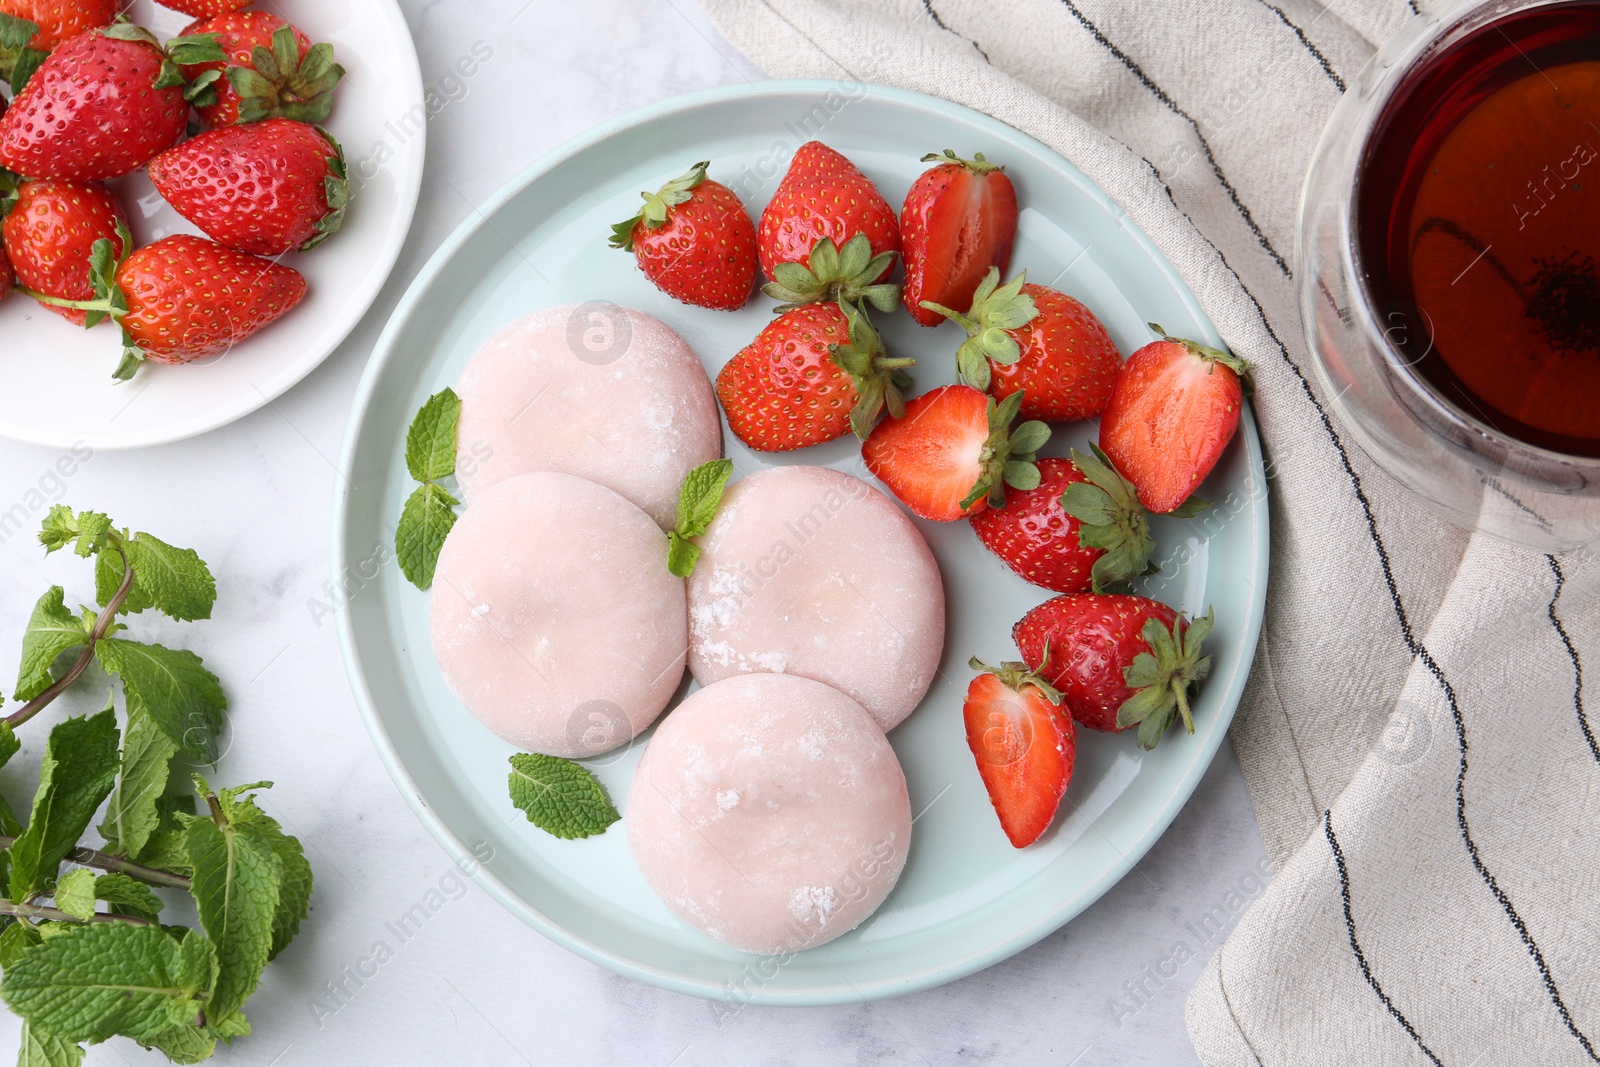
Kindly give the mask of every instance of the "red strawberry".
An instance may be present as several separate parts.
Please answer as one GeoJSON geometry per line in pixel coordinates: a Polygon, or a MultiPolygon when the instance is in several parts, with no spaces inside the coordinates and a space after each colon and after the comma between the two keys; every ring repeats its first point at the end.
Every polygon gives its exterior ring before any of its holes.
{"type": "Polygon", "coordinates": [[[1018,210],[1015,189],[1001,166],[988,163],[980,152],[971,161],[960,158],[947,149],[943,156],[929,153],[922,161],[941,163],[920,175],[909,191],[900,216],[905,272],[904,303],[911,316],[922,326],[937,326],[942,320],[940,314],[922,306],[924,300],[965,312],[972,306],[973,294],[991,267],[1003,275],[1008,269],[1016,233],[1018,210]]]}
{"type": "Polygon", "coordinates": [[[181,214],[221,244],[258,255],[276,256],[292,250],[311,250],[340,228],[348,200],[345,160],[336,141],[322,129],[283,118],[210,130],[157,156],[149,165],[149,175],[158,192],[181,214]]]}
{"type": "Polygon", "coordinates": [[[1071,778],[1076,755],[1076,733],[1071,718],[1060,708],[1061,694],[1021,663],[1006,663],[995,669],[974,658],[969,665],[980,673],[970,683],[963,709],[967,740],[1004,831],[1014,847],[1023,848],[1037,840],[1051,824],[1071,778]]]}
{"type": "Polygon", "coordinates": [[[333,48],[327,44],[314,45],[306,34],[276,14],[259,11],[245,11],[197,21],[184,30],[185,39],[213,34],[225,57],[182,66],[183,75],[194,85],[194,106],[208,126],[217,127],[281,116],[315,125],[326,121],[332,110],[334,88],[345,75],[344,68],[333,61],[333,48]]]}
{"type": "Polygon", "coordinates": [[[1012,634],[1027,664],[1061,692],[1077,723],[1092,729],[1117,732],[1139,725],[1138,744],[1152,749],[1178,716],[1190,733],[1195,732],[1188,702],[1189,687],[1203,679],[1211,667],[1210,657],[1200,655],[1201,645],[1215,623],[1213,612],[1188,624],[1168,606],[1141,596],[1088,594],[1059,596],[1032,610],[1015,627],[1012,634]]]}
{"type": "Polygon", "coordinates": [[[249,5],[254,0],[160,0],[161,5],[196,18],[211,18],[235,12],[249,5]]]}
{"type": "MultiPolygon", "coordinates": [[[[810,266],[811,253],[821,239],[828,238],[841,250],[855,234],[864,234],[869,242],[872,259],[884,253],[898,253],[902,244],[895,213],[868,178],[841,154],[814,140],[798,148],[787,172],[761,216],[759,227],[759,251],[762,268],[769,279],[781,283],[776,267],[783,262],[810,266]]],[[[880,281],[890,270],[887,259],[883,271],[872,281],[880,281]]]]}
{"type": "Polygon", "coordinates": [[[935,521],[951,521],[975,514],[990,506],[1004,507],[1006,485],[1025,490],[1041,483],[1034,456],[1049,438],[1049,429],[1042,423],[1030,422],[1011,428],[1022,399],[1019,393],[1001,403],[966,385],[940,387],[907,403],[904,416],[883,421],[863,443],[863,455],[867,468],[918,516],[935,521]]]}
{"type": "Polygon", "coordinates": [[[755,228],[738,197],[725,186],[706,177],[707,162],[701,162],[654,194],[642,194],[646,205],[631,218],[614,226],[611,247],[633,251],[640,269],[662,292],[686,304],[721,310],[739,310],[749,299],[758,269],[755,228]]]}
{"type": "MultiPolygon", "coordinates": [[[[0,164],[29,177],[92,181],[118,177],[139,169],[184,135],[188,112],[181,72],[146,30],[122,22],[104,30],[91,30],[64,43],[45,60],[0,120],[0,164]]],[[[190,46],[182,51],[183,58],[205,54],[204,47],[190,46]]]]}
{"type": "Polygon", "coordinates": [[[1243,400],[1252,386],[1250,362],[1191,340],[1168,337],[1158,325],[1150,324],[1161,337],[1135,352],[1118,375],[1101,423],[1099,442],[1116,467],[1136,485],[1143,506],[1158,514],[1177,510],[1211,472],[1238,428],[1243,400]]]}
{"type": "Polygon", "coordinates": [[[8,258],[5,254],[3,247],[0,247],[0,300],[4,299],[13,290],[15,283],[15,276],[8,258]]]}
{"type": "Polygon", "coordinates": [[[304,278],[291,268],[190,235],[174,235],[153,243],[116,262],[110,241],[97,242],[92,256],[95,299],[72,305],[88,312],[91,326],[110,316],[123,327],[125,350],[114,377],[121,381],[132,377],[144,359],[176,365],[223,352],[287,313],[303,299],[307,290],[304,278]]]}
{"type": "Polygon", "coordinates": [[[48,53],[67,40],[89,30],[109,26],[124,5],[123,0],[0,0],[0,14],[33,23],[37,28],[36,35],[23,46],[48,53]]]}
{"type": "Polygon", "coordinates": [[[1072,297],[1048,287],[1025,283],[1025,273],[999,287],[999,269],[991,269],[974,292],[970,310],[966,315],[930,302],[925,307],[960,324],[969,335],[957,353],[958,370],[965,382],[1001,398],[1023,390],[1027,397],[1022,410],[1023,417],[1059,422],[1093,418],[1103,410],[1111,394],[1122,358],[1105,328],[1086,307],[1072,297]]]}
{"type": "Polygon", "coordinates": [[[1154,548],[1146,511],[1139,503],[1134,487],[1106,463],[1102,454],[1087,456],[1074,449],[1071,460],[1053,458],[1037,460],[1042,482],[1031,490],[1007,489],[1005,508],[984,510],[970,519],[974,529],[983,544],[1026,581],[1063,593],[1104,592],[1155,570],[1150,561],[1154,548]]]}
{"type": "Polygon", "coordinates": [[[734,434],[753,449],[770,452],[797,449],[833,440],[853,430],[865,438],[885,406],[895,417],[906,414],[900,390],[911,384],[905,370],[914,360],[889,358],[863,312],[844,304],[810,304],[783,313],[726,364],[717,377],[716,388],[734,434]]]}
{"type": "MultiPolygon", "coordinates": [[[[90,272],[91,252],[97,240],[111,240],[115,255],[121,256],[125,247],[126,221],[122,206],[106,187],[96,184],[45,179],[23,182],[17,190],[15,203],[0,226],[5,246],[20,285],[36,294],[73,301],[87,301],[95,296],[90,272]]],[[[45,304],[45,308],[79,325],[85,324],[85,311],[45,304]]]]}

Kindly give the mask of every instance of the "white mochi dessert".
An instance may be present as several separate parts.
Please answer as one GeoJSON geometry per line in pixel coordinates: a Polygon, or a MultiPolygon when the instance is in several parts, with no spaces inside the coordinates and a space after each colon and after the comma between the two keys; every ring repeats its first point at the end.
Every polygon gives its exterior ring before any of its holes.
{"type": "Polygon", "coordinates": [[[543,309],[500,329],[470,360],[455,388],[461,399],[457,480],[469,505],[492,485],[529,472],[552,471],[580,476],[610,488],[647,512],[664,529],[674,525],[679,490],[689,471],[722,455],[721,427],[714,392],[698,357],[679,335],[657,319],[636,310],[598,301],[543,309]]]}
{"type": "Polygon", "coordinates": [[[856,701],[821,683],[786,675],[758,674],[731,678],[695,692],[661,723],[644,751],[629,792],[625,821],[630,851],[651,888],[682,919],[721,943],[754,953],[795,952],[820,945],[855,928],[875,911],[895,886],[906,861],[911,831],[911,809],[903,772],[890,744],[869,714],[856,701]]]}
{"type": "Polygon", "coordinates": [[[610,489],[568,474],[541,473],[522,475],[481,491],[454,526],[441,551],[431,592],[431,636],[443,677],[472,714],[499,737],[523,750],[571,759],[597,755],[632,739],[655,720],[681,683],[687,646],[685,584],[666,569],[667,538],[647,514],[610,489]]]}
{"type": "Polygon", "coordinates": [[[845,693],[866,708],[886,732],[909,716],[923,698],[938,668],[944,641],[944,591],[936,560],[912,521],[884,495],[854,476],[821,467],[791,466],[763,470],[731,486],[701,543],[704,552],[689,582],[691,671],[703,686],[739,674],[761,672],[792,674],[822,682],[845,693]]]}

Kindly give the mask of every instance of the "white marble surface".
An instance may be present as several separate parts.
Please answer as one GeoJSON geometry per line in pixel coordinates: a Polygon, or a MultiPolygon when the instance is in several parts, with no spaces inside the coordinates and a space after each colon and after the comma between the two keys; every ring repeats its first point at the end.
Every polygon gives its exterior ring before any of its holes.
{"type": "MultiPolygon", "coordinates": [[[[1233,920],[1260,891],[1265,856],[1234,756],[1226,746],[1189,805],[1137,870],[1066,928],[1008,962],[944,988],[892,1001],[826,1008],[726,1010],[619,978],[548,943],[463,880],[409,811],[369,744],[346,685],[333,628],[311,605],[325,598],[334,464],[356,382],[390,308],[435,247],[485,198],[544,151],[596,123],[667,95],[761,76],[684,0],[401,0],[421,53],[425,81],[453,100],[429,126],[428,170],[418,217],[396,273],[363,325],[319,371],[271,407],[202,439],[135,454],[96,454],[64,482],[52,478],[57,452],[0,441],[0,511],[57,497],[202,552],[219,574],[220,599],[214,622],[137,627],[155,638],[196,648],[223,679],[232,698],[232,744],[218,777],[230,782],[274,778],[267,805],[306,843],[318,876],[311,917],[298,940],[270,969],[249,1010],[256,1034],[219,1053],[218,1062],[287,1067],[336,1064],[627,1065],[631,1067],[881,1063],[941,1065],[974,1062],[1119,1067],[1196,1063],[1183,1026],[1183,996],[1233,920]],[[385,924],[425,900],[438,906],[422,930],[400,944],[385,924]],[[494,54],[468,81],[450,71],[481,40],[494,54]],[[384,940],[393,957],[358,982],[347,975],[384,940]]],[[[34,600],[54,581],[85,600],[93,593],[88,570],[75,558],[45,557],[29,535],[0,536],[0,636],[14,649],[34,600]]],[[[121,1039],[90,1051],[89,1064],[161,1062],[121,1039]]],[[[36,739],[56,715],[86,709],[98,696],[85,693],[28,731],[36,739]]],[[[0,1012],[0,1059],[16,1046],[17,1021],[0,1012]]],[[[5,787],[18,797],[32,785],[8,770],[5,787]]]]}

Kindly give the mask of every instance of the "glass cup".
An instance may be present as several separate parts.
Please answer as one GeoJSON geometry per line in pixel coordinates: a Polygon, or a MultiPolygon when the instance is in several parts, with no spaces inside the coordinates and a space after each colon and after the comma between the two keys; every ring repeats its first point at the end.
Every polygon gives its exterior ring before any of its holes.
{"type": "Polygon", "coordinates": [[[1300,309],[1315,369],[1333,413],[1360,447],[1396,480],[1456,524],[1547,553],[1600,547],[1600,455],[1573,454],[1532,443],[1503,431],[1416,369],[1431,346],[1426,315],[1417,307],[1373,291],[1373,264],[1364,260],[1360,227],[1387,225],[1388,219],[1362,219],[1360,187],[1378,132],[1399,106],[1415,106],[1416,78],[1491,33],[1519,45],[1496,24],[1535,8],[1556,8],[1575,0],[1495,0],[1462,4],[1439,16],[1419,16],[1375,55],[1334,111],[1314,156],[1303,193],[1296,251],[1300,309]]]}

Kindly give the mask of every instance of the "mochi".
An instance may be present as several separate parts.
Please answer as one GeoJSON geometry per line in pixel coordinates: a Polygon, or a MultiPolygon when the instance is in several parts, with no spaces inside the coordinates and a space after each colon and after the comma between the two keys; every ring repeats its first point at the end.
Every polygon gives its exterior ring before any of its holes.
{"type": "Polygon", "coordinates": [[[863,705],[886,731],[901,722],[917,707],[935,676],[944,646],[944,592],[937,562],[913,522],[883,494],[849,474],[821,467],[789,466],[763,470],[732,485],[702,542],[703,554],[689,582],[690,668],[703,686],[745,672],[789,673],[829,684],[863,705]]]}
{"type": "Polygon", "coordinates": [[[788,675],[754,674],[730,678],[694,692],[659,725],[643,754],[629,792],[625,822],[630,853],[652,889],[675,914],[715,940],[745,951],[767,954],[798,951],[826,943],[856,927],[875,911],[895,886],[907,859],[912,817],[905,779],[895,753],[875,721],[856,701],[821,683],[788,675]]]}
{"type": "Polygon", "coordinates": [[[696,354],[678,334],[657,319],[636,310],[598,301],[543,309],[510,324],[491,337],[470,360],[455,389],[462,401],[458,430],[458,482],[469,505],[485,490],[507,479],[530,472],[553,471],[579,476],[606,486],[643,509],[665,530],[674,524],[680,487],[689,471],[722,455],[721,425],[712,386],[696,354]]]}
{"type": "Polygon", "coordinates": [[[632,739],[656,719],[682,681],[687,646],[685,584],[667,570],[667,538],[648,515],[612,490],[567,474],[535,472],[482,489],[448,535],[438,561],[430,600],[431,641],[444,678],[469,711],[498,736],[523,750],[571,759],[597,755],[632,739]]]}

